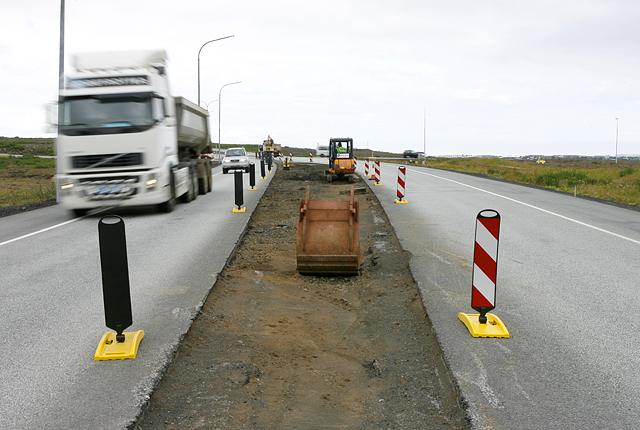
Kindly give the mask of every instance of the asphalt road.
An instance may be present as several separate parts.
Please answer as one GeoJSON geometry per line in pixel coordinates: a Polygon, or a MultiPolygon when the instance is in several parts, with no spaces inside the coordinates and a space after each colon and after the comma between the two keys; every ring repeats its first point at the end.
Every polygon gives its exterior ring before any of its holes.
{"type": "MultiPolygon", "coordinates": [[[[635,428],[640,420],[640,365],[636,347],[640,324],[634,308],[640,300],[638,257],[640,249],[640,213],[566,195],[449,172],[410,166],[407,171],[406,205],[395,205],[397,165],[382,163],[382,186],[371,187],[380,199],[405,250],[412,252],[411,266],[447,362],[475,429],[599,428],[616,429],[635,428]],[[496,313],[512,335],[509,339],[474,339],[457,317],[459,312],[473,313],[470,302],[475,216],[487,207],[498,211],[502,217],[498,264],[496,313]]],[[[233,214],[233,176],[217,174],[214,179],[214,191],[167,214],[122,210],[126,228],[134,323],[127,331],[142,329],[146,332],[136,360],[96,362],[92,359],[100,338],[105,333],[97,229],[99,215],[75,219],[57,206],[0,219],[0,267],[2,275],[0,330],[3,345],[0,349],[0,429],[123,428],[133,420],[224,265],[268,181],[257,181],[258,191],[245,193],[246,214],[233,214]]]]}
{"type": "Polygon", "coordinates": [[[2,278],[0,328],[0,429],[121,429],[134,420],[156,382],[226,262],[258,201],[273,174],[262,182],[258,165],[256,191],[248,191],[248,175],[244,175],[244,191],[245,213],[231,213],[234,207],[233,174],[222,175],[220,166],[214,169],[213,191],[188,204],[179,204],[172,213],[157,213],[146,210],[115,210],[125,221],[129,273],[132,299],[133,325],[125,331],[145,330],[136,360],[94,361],[94,354],[103,334],[109,331],[105,326],[98,238],[98,223],[102,215],[74,218],[62,208],[55,206],[0,219],[0,273],[2,278]]]}
{"type": "Polygon", "coordinates": [[[637,428],[640,421],[640,358],[637,347],[640,330],[637,306],[640,301],[638,256],[640,252],[640,212],[543,190],[445,171],[407,166],[406,205],[395,204],[398,165],[382,163],[381,186],[371,186],[383,205],[404,249],[412,253],[411,267],[444,354],[474,427],[478,429],[622,429],[637,428]],[[495,209],[501,216],[496,307],[493,312],[504,322],[510,333],[510,339],[473,338],[457,316],[459,312],[476,313],[470,306],[475,219],[482,209],[495,209]]]}

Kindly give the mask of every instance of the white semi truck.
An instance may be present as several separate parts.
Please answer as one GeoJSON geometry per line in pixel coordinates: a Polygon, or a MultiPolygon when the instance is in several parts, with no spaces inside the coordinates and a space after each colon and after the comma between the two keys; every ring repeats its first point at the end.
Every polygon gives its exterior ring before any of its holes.
{"type": "Polygon", "coordinates": [[[172,212],[177,199],[188,202],[211,190],[211,160],[202,155],[212,153],[208,120],[208,111],[181,97],[173,97],[170,92],[166,71],[167,56],[165,50],[79,54],[74,57],[75,73],[67,76],[59,107],[57,150],[58,166],[57,179],[59,204],[81,216],[91,209],[109,206],[140,206],[157,205],[161,211],[172,212]]]}

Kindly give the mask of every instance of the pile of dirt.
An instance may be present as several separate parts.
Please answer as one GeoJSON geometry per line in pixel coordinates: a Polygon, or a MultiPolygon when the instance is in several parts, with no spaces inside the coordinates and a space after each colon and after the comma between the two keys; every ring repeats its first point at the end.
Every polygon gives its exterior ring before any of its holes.
{"type": "Polygon", "coordinates": [[[296,272],[296,233],[300,200],[310,184],[312,200],[348,200],[351,185],[346,180],[327,184],[323,174],[325,164],[292,164],[290,171],[280,167],[251,218],[246,232],[234,255],[218,278],[200,312],[139,419],[131,429],[183,429],[187,428],[230,429],[303,429],[324,427],[359,429],[469,428],[408,265],[410,256],[403,251],[380,204],[361,179],[354,186],[364,188],[369,192],[356,196],[360,203],[360,235],[362,262],[359,277],[325,277],[303,276],[296,272]]]}

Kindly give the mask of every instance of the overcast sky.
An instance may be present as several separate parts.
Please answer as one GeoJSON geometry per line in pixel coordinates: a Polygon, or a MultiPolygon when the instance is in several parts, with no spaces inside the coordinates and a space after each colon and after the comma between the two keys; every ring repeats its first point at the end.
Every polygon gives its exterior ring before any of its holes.
{"type": "MultiPolygon", "coordinates": [[[[201,106],[210,108],[212,141],[218,141],[219,91],[224,84],[241,81],[222,90],[220,131],[222,143],[257,144],[271,135],[278,144],[310,148],[333,137],[353,137],[356,147],[400,152],[406,149],[424,150],[426,113],[426,153],[433,155],[456,154],[491,154],[495,155],[558,154],[615,155],[616,116],[619,120],[618,154],[640,153],[640,0],[277,0],[133,0],[111,3],[100,0],[66,0],[65,72],[72,71],[71,55],[84,52],[153,49],[166,49],[169,57],[168,72],[173,93],[197,103],[198,51],[206,41],[231,35],[235,37],[207,44],[201,51],[201,106]]],[[[0,136],[53,137],[44,126],[44,105],[57,99],[60,1],[24,0],[0,0],[3,19],[0,28],[0,136]]]]}

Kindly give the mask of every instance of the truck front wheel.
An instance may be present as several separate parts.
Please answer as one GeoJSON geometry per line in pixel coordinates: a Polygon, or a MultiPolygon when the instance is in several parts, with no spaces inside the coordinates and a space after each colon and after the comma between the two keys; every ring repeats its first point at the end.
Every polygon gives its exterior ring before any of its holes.
{"type": "Polygon", "coordinates": [[[173,169],[170,173],[170,185],[169,183],[170,191],[170,197],[167,201],[160,204],[159,208],[161,212],[169,213],[173,211],[176,204],[175,179],[173,169]]]}

